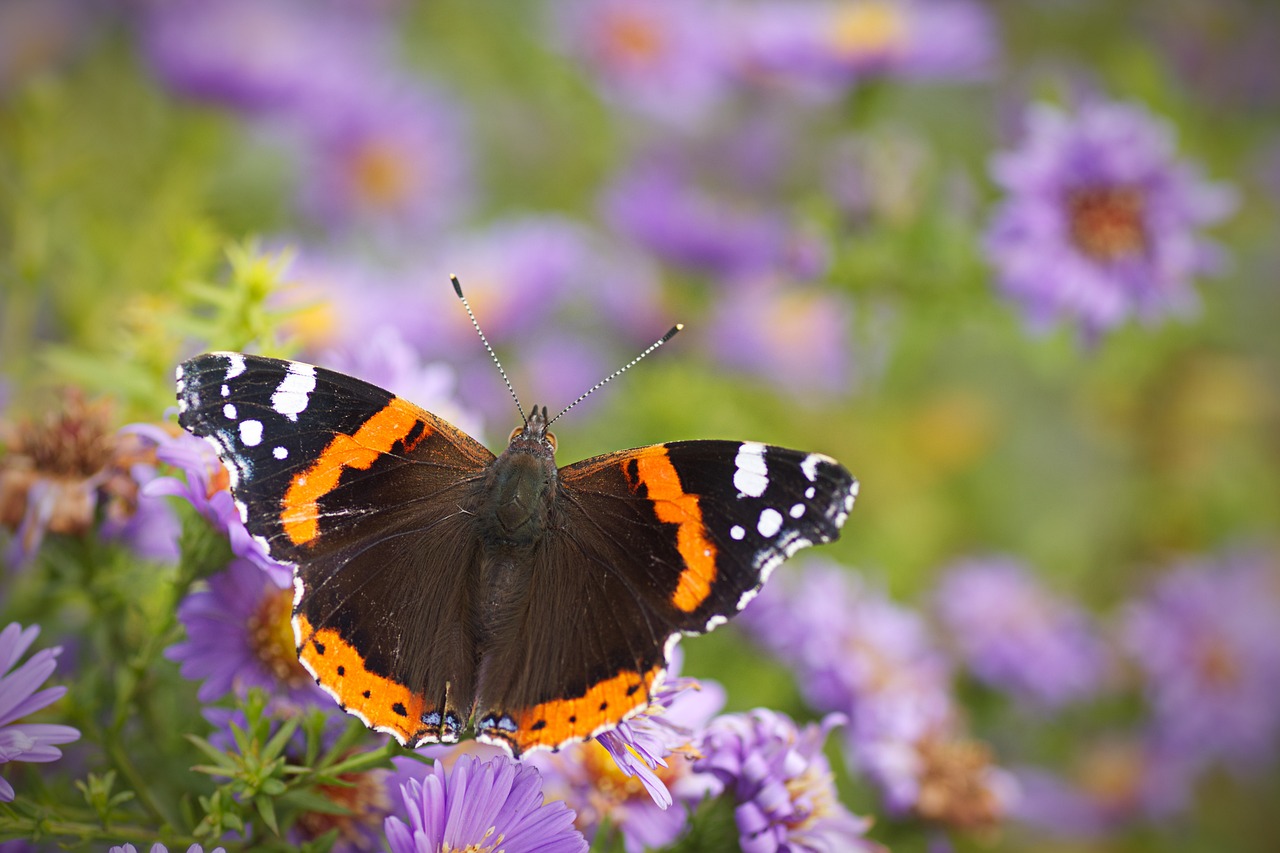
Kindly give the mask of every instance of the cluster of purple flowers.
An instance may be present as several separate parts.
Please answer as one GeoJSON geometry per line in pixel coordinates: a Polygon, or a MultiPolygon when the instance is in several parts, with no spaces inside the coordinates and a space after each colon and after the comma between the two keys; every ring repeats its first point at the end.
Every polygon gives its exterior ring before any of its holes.
{"type": "MultiPolygon", "coordinates": [[[[72,727],[58,724],[18,722],[23,718],[56,702],[66,694],[66,687],[39,688],[54,673],[60,646],[39,650],[18,668],[13,668],[34,642],[40,630],[38,626],[30,626],[24,629],[15,622],[0,630],[0,765],[12,762],[50,762],[60,758],[61,752],[56,746],[80,739],[80,732],[72,727]]],[[[12,802],[16,791],[8,781],[0,776],[0,802],[12,802]]]]}

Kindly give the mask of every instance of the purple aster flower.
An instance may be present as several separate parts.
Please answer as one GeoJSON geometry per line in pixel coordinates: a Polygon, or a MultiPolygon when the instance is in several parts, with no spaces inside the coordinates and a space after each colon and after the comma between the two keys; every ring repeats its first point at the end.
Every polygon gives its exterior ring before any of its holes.
{"type": "Polygon", "coordinates": [[[601,91],[612,101],[649,117],[687,125],[704,117],[726,97],[732,84],[729,43],[722,36],[726,23],[724,11],[718,3],[690,3],[683,0],[651,0],[642,4],[626,0],[574,0],[554,6],[554,40],[588,67],[601,91]]]}
{"type": "Polygon", "coordinates": [[[471,186],[466,123],[459,104],[419,81],[389,71],[360,69],[363,73],[350,75],[302,105],[292,117],[291,129],[303,161],[299,177],[302,208],[320,223],[333,230],[364,228],[374,235],[411,236],[415,238],[459,219],[469,205],[471,186]]]}
{"type": "Polygon", "coordinates": [[[1004,295],[1019,304],[1030,326],[1040,329],[1063,317],[1076,321],[1088,340],[1132,318],[1152,322],[1168,314],[1186,314],[1196,306],[1193,278],[1216,271],[1223,261],[1219,251],[1199,233],[1202,227],[1223,219],[1235,206],[1235,195],[1227,186],[1206,182],[1195,167],[1176,160],[1172,128],[1138,105],[1092,101],[1071,114],[1047,104],[1034,104],[1026,114],[1026,137],[1019,149],[995,155],[991,167],[994,179],[1007,196],[998,208],[987,234],[987,250],[1004,295]]]}
{"type": "Polygon", "coordinates": [[[140,437],[154,446],[157,461],[182,471],[183,478],[161,477],[148,482],[142,493],[148,496],[174,495],[185,499],[220,532],[226,535],[236,556],[247,560],[268,574],[277,585],[287,585],[292,583],[292,569],[271,559],[264,541],[251,535],[231,494],[229,473],[218,457],[213,444],[184,432],[175,435],[160,427],[148,424],[135,424],[123,429],[140,437]]]}
{"type": "MultiPolygon", "coordinates": [[[[24,629],[16,623],[10,623],[0,633],[0,765],[13,761],[45,763],[58,759],[62,753],[56,746],[80,739],[80,731],[70,726],[51,724],[21,723],[17,721],[55,702],[66,693],[66,687],[54,687],[36,690],[53,674],[61,647],[54,647],[38,651],[16,670],[12,668],[32,644],[40,630],[38,626],[30,626],[24,629]]],[[[16,791],[9,782],[0,776],[0,802],[12,802],[16,791]]]]}
{"type": "Polygon", "coordinates": [[[1244,552],[1216,562],[1188,563],[1176,568],[1160,579],[1146,597],[1130,605],[1123,616],[1122,642],[1142,672],[1152,716],[1153,735],[1160,747],[1202,762],[1220,760],[1239,770],[1257,770],[1275,757],[1280,746],[1280,579],[1274,555],[1244,552]]]}
{"type": "MultiPolygon", "coordinates": [[[[127,843],[123,845],[113,846],[109,848],[109,853],[138,853],[138,849],[132,843],[127,843]]],[[[168,848],[163,844],[156,842],[148,849],[148,853],[168,853],[168,848]]],[[[186,853],[204,853],[204,848],[199,844],[192,844],[186,849],[186,853]]],[[[225,849],[219,846],[212,849],[209,853],[225,853],[225,849]]]]}
{"type": "Polygon", "coordinates": [[[180,663],[182,676],[203,682],[197,696],[206,703],[232,692],[242,696],[252,686],[262,687],[294,706],[313,704],[329,708],[330,703],[296,658],[296,642],[291,623],[293,588],[277,584],[271,576],[246,559],[236,559],[222,572],[208,579],[207,588],[189,594],[179,605],[178,615],[187,630],[187,639],[166,650],[167,657],[180,663]]]}
{"type": "Polygon", "coordinates": [[[756,5],[746,17],[743,29],[742,68],[751,77],[763,76],[816,85],[833,91],[869,77],[884,76],[909,80],[966,81],[986,77],[993,71],[1000,48],[992,14],[984,4],[966,0],[787,0],[756,5]]]}
{"type": "Polygon", "coordinates": [[[742,192],[715,192],[700,186],[691,165],[663,155],[638,163],[618,177],[606,191],[602,204],[610,226],[668,263],[717,276],[734,277],[776,269],[785,266],[791,240],[791,227],[781,212],[762,202],[746,198],[742,192]]]}
{"type": "Polygon", "coordinates": [[[524,759],[542,771],[545,791],[567,802],[577,815],[577,825],[590,839],[601,825],[617,826],[628,852],[635,853],[672,844],[687,829],[689,813],[705,798],[719,794],[721,786],[717,777],[693,771],[693,762],[698,756],[696,745],[704,726],[724,706],[724,689],[716,683],[675,677],[680,661],[675,659],[648,709],[594,740],[554,753],[536,753],[524,759]]]}
{"type": "Polygon", "coordinates": [[[167,87],[182,95],[255,114],[288,111],[309,100],[323,100],[322,94],[371,63],[382,50],[382,38],[370,17],[346,13],[334,6],[299,0],[173,0],[148,5],[142,33],[143,47],[156,74],[167,87]]]}
{"type": "Polygon", "coordinates": [[[958,827],[988,826],[999,819],[1016,797],[1016,786],[1007,773],[993,766],[989,749],[962,734],[951,692],[949,668],[919,614],[897,605],[836,565],[810,562],[807,569],[770,584],[738,620],[760,643],[796,670],[797,681],[808,702],[820,711],[841,713],[850,719],[844,735],[851,760],[882,791],[886,809],[895,814],[914,813],[930,821],[958,827]]]}
{"type": "Polygon", "coordinates": [[[821,722],[799,729],[789,717],[763,708],[747,713],[726,715],[713,720],[704,733],[699,746],[702,756],[695,764],[695,770],[716,776],[736,802],[735,814],[743,853],[772,853],[776,851],[879,851],[884,848],[864,836],[872,820],[852,815],[838,800],[831,769],[821,750],[830,730],[843,721],[840,715],[830,715],[821,722]]]}
{"type": "Polygon", "coordinates": [[[1192,800],[1196,771],[1183,757],[1155,747],[1146,736],[1110,736],[1078,745],[1065,776],[1036,767],[1021,767],[1014,770],[1020,794],[1010,810],[1010,818],[1061,838],[1096,838],[1141,820],[1161,824],[1185,810],[1192,800]]]}
{"type": "Polygon", "coordinates": [[[707,335],[715,358],[729,367],[765,378],[780,389],[800,396],[818,392],[837,395],[848,394],[857,378],[850,342],[853,332],[852,306],[842,295],[815,287],[795,287],[767,280],[754,282],[722,295],[717,301],[707,335]]]}
{"type": "Polygon", "coordinates": [[[1083,610],[1051,595],[1026,568],[1011,559],[967,560],[948,568],[934,595],[934,608],[952,638],[962,661],[979,680],[1036,708],[1055,709],[1096,695],[1109,668],[1108,650],[1083,610]]]}
{"type": "Polygon", "coordinates": [[[563,802],[546,802],[541,790],[541,781],[537,770],[499,755],[484,762],[471,755],[462,755],[448,771],[439,760],[420,782],[414,778],[401,787],[408,822],[394,816],[385,819],[386,840],[391,853],[437,853],[442,850],[503,850],[507,853],[559,853],[585,853],[588,843],[573,826],[573,814],[563,802]]]}

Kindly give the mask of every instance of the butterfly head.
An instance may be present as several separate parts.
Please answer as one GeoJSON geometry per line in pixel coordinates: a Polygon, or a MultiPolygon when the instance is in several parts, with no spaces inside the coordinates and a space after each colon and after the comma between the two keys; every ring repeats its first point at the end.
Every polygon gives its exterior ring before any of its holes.
{"type": "Polygon", "coordinates": [[[535,405],[522,426],[518,426],[509,434],[509,450],[520,452],[537,452],[541,450],[544,454],[548,449],[553,456],[557,446],[556,436],[547,429],[549,423],[545,406],[540,409],[535,405]]]}

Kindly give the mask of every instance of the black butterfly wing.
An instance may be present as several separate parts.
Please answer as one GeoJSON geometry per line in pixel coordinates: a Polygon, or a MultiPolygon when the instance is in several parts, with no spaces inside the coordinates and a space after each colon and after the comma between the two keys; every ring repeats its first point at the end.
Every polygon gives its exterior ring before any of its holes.
{"type": "Polygon", "coordinates": [[[670,644],[682,634],[712,630],[747,604],[776,565],[803,547],[836,539],[857,494],[857,480],[830,457],[751,442],[692,441],[670,443],[604,455],[561,468],[554,520],[536,557],[525,609],[503,643],[488,648],[478,688],[479,729],[482,739],[503,743],[517,753],[530,748],[551,748],[604,731],[645,706],[666,664],[670,644]]]}
{"type": "Polygon", "coordinates": [[[187,361],[178,370],[179,423],[190,432],[212,441],[232,475],[232,491],[251,534],[264,540],[274,559],[293,565],[295,578],[294,628],[301,662],[347,711],[407,744],[455,739],[471,715],[478,653],[470,627],[474,603],[466,568],[475,564],[480,545],[465,509],[494,456],[487,449],[446,422],[383,389],[341,374],[301,363],[234,353],[211,353],[187,361]]]}

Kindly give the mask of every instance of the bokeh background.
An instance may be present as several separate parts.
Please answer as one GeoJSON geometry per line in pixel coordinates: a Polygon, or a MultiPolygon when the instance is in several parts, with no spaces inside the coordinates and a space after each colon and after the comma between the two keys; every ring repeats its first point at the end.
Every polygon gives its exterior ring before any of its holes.
{"type": "MultiPolygon", "coordinates": [[[[743,623],[685,643],[684,674],[722,682],[730,711],[769,705],[802,720],[840,710],[855,720],[828,744],[843,803],[876,821],[869,835],[894,849],[1269,850],[1275,847],[1280,684],[1280,8],[1262,0],[1119,2],[576,0],[514,3],[495,0],[172,1],[6,0],[0,5],[0,409],[10,461],[22,450],[17,427],[77,405],[101,406],[110,427],[165,420],[175,363],[203,349],[246,349],[304,358],[378,381],[499,447],[518,418],[448,281],[456,273],[524,403],[560,408],[680,321],[685,331],[558,424],[561,463],[620,448],[683,438],[746,438],[825,452],[840,459],[863,483],[841,541],[787,564],[743,623]],[[919,711],[923,686],[893,688],[923,721],[899,736],[893,761],[868,746],[874,694],[924,659],[937,715],[919,711]],[[872,648],[878,676],[832,674],[872,648]]],[[[79,616],[54,562],[24,553],[0,573],[0,621],[40,619],[50,641],[74,645],[79,616]]],[[[8,507],[10,554],[31,545],[31,515],[8,507]]]]}

